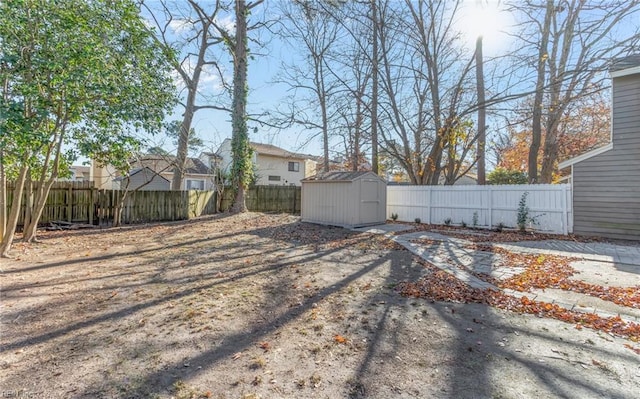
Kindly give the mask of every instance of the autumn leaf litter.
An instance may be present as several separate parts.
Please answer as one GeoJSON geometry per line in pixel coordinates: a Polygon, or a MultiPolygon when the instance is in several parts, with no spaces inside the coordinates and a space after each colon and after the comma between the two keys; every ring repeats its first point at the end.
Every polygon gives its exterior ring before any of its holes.
{"type": "MultiPolygon", "coordinates": [[[[419,261],[395,242],[384,237],[301,223],[296,216],[251,214],[231,216],[223,215],[198,220],[91,232],[55,232],[44,234],[42,245],[17,244],[18,261],[2,264],[2,360],[0,372],[4,387],[54,398],[83,397],[241,398],[300,397],[555,397],[560,392],[572,392],[579,398],[599,392],[611,397],[634,397],[626,394],[639,390],[637,327],[622,321],[569,312],[554,305],[494,292],[474,290],[426,262],[419,261]]],[[[637,308],[638,300],[632,290],[598,287],[567,279],[573,272],[564,258],[538,258],[503,253],[527,270],[502,282],[481,276],[499,286],[526,293],[531,287],[553,287],[585,293],[637,308]]]]}

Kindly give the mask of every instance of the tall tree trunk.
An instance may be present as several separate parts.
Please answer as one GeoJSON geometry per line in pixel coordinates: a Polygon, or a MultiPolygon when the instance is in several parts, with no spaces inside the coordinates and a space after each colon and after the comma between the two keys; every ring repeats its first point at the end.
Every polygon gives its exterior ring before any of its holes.
{"type": "Polygon", "coordinates": [[[23,235],[23,240],[26,242],[32,242],[36,241],[37,227],[40,220],[51,188],[55,180],[54,176],[45,182],[39,182],[36,187],[28,224],[25,223],[25,227],[23,235]]]}
{"type": "MultiPolygon", "coordinates": [[[[171,190],[181,190],[184,177],[188,152],[188,148],[190,128],[194,114],[193,107],[187,107],[180,127],[178,142],[178,147],[176,155],[174,170],[171,186],[171,190]]],[[[192,96],[190,91],[188,98],[192,96]]],[[[189,103],[189,98],[186,102],[189,103]]]]}
{"type": "Polygon", "coordinates": [[[232,171],[236,185],[236,195],[231,211],[235,213],[246,212],[245,193],[251,173],[251,150],[249,146],[248,133],[246,122],[247,78],[247,10],[245,0],[236,0],[235,4],[236,22],[236,32],[234,54],[233,104],[232,115],[232,171]]]}
{"type": "Polygon", "coordinates": [[[6,229],[5,234],[0,243],[0,257],[9,257],[9,252],[11,248],[17,225],[18,219],[21,209],[24,185],[29,172],[29,168],[26,161],[21,168],[15,184],[15,187],[13,191],[13,198],[6,229]]]}
{"type": "Polygon", "coordinates": [[[486,138],[486,117],[485,94],[484,76],[483,69],[483,38],[480,34],[476,41],[476,74],[477,90],[478,108],[477,127],[478,131],[477,154],[477,185],[486,185],[486,169],[485,160],[486,138]]]}
{"type": "Polygon", "coordinates": [[[358,96],[356,99],[356,113],[354,131],[352,150],[352,171],[358,171],[360,162],[360,141],[363,118],[362,113],[362,97],[360,92],[358,92],[358,96]]]}
{"type": "Polygon", "coordinates": [[[545,141],[543,151],[543,156],[540,175],[540,183],[550,184],[553,183],[553,173],[556,168],[556,162],[558,158],[559,148],[558,144],[557,131],[557,127],[550,127],[551,131],[550,133],[549,127],[546,131],[545,141]]]}
{"type": "Polygon", "coordinates": [[[59,130],[53,148],[50,146],[43,164],[43,169],[34,191],[32,206],[27,207],[30,213],[28,224],[25,217],[25,227],[22,239],[26,242],[32,242],[36,240],[37,227],[43,212],[50,190],[58,175],[60,162],[61,149],[65,134],[66,126],[65,122],[60,122],[64,118],[59,118],[56,126],[59,130]],[[46,173],[49,168],[52,151],[54,155],[53,164],[51,175],[47,178],[46,173]]]}
{"type": "Polygon", "coordinates": [[[314,55],[314,80],[316,87],[316,91],[319,103],[321,115],[321,123],[323,142],[323,172],[325,173],[329,172],[329,153],[328,124],[327,99],[327,95],[325,87],[325,78],[323,65],[324,61],[323,57],[314,55]]]}
{"type": "Polygon", "coordinates": [[[171,190],[180,190],[184,179],[191,129],[192,120],[196,111],[196,100],[201,73],[206,60],[206,53],[208,46],[208,30],[211,22],[203,23],[202,41],[198,51],[198,58],[193,73],[191,77],[183,70],[181,64],[177,67],[188,89],[188,93],[185,105],[185,110],[179,133],[178,146],[175,163],[174,173],[171,186],[171,190]]]}
{"type": "Polygon", "coordinates": [[[378,35],[377,0],[371,0],[372,23],[373,27],[372,32],[372,86],[371,113],[371,128],[372,162],[372,171],[377,174],[379,173],[378,138],[378,85],[378,35]]]}
{"type": "Polygon", "coordinates": [[[4,151],[0,147],[0,242],[4,238],[6,230],[7,222],[7,184],[5,171],[4,166],[4,151]]]}
{"type": "Polygon", "coordinates": [[[542,134],[542,126],[543,108],[544,92],[546,76],[546,67],[548,56],[548,45],[550,33],[551,22],[555,6],[553,0],[547,0],[544,22],[542,28],[540,44],[537,62],[537,77],[533,107],[532,134],[532,139],[528,157],[528,168],[529,182],[533,184],[538,183],[538,154],[540,149],[542,134]]]}

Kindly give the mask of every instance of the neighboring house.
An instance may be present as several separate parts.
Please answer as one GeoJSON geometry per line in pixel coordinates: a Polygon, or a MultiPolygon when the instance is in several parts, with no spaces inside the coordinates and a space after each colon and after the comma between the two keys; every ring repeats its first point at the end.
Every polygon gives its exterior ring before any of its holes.
{"type": "Polygon", "coordinates": [[[128,175],[115,178],[114,181],[114,188],[125,190],[152,191],[152,190],[163,191],[170,190],[171,182],[148,167],[133,168],[128,175]]]}
{"type": "MultiPolygon", "coordinates": [[[[213,190],[215,187],[215,180],[214,169],[207,165],[199,158],[187,158],[184,176],[180,190],[213,190]]],[[[134,170],[146,167],[150,169],[170,182],[172,182],[174,172],[175,156],[165,155],[148,154],[140,157],[132,161],[131,165],[134,170]]],[[[207,160],[216,157],[203,156],[207,160]]]]}
{"type": "MultiPolygon", "coordinates": [[[[475,173],[468,171],[467,173],[461,176],[455,181],[453,185],[457,186],[460,185],[477,185],[477,176],[475,173]]],[[[444,185],[445,179],[445,177],[441,174],[439,178],[439,185],[444,185]]]]}
{"type": "Polygon", "coordinates": [[[91,181],[91,166],[75,165],[71,165],[69,169],[71,175],[67,178],[59,178],[56,180],[63,181],[91,181]]]}
{"type": "Polygon", "coordinates": [[[640,54],[616,61],[610,71],[613,82],[612,87],[612,140],[610,144],[559,164],[560,169],[571,167],[571,177],[573,193],[573,231],[578,234],[636,240],[640,239],[640,54]]]}
{"type": "MultiPolygon", "coordinates": [[[[409,177],[407,176],[406,172],[402,171],[398,171],[387,174],[388,184],[393,185],[409,185],[410,183],[409,177]]],[[[455,186],[464,185],[477,185],[477,175],[474,173],[469,171],[464,175],[460,177],[456,180],[454,184],[455,186]]],[[[445,177],[441,174],[439,178],[438,185],[444,185],[445,177]]]]}
{"type": "MultiPolygon", "coordinates": [[[[170,190],[174,172],[175,156],[154,154],[147,154],[135,159],[130,162],[131,166],[129,189],[135,189],[143,185],[138,179],[154,179],[150,186],[155,188],[143,188],[147,190],[170,190]],[[154,175],[161,176],[163,180],[156,180],[154,175]],[[161,181],[169,181],[168,186],[161,181]],[[146,168],[154,173],[149,173],[146,168]]],[[[204,152],[197,158],[188,158],[182,183],[181,190],[215,190],[215,171],[219,163],[220,158],[216,153],[204,152]]],[[[126,176],[120,176],[112,165],[101,166],[94,162],[92,163],[90,180],[94,181],[95,187],[102,189],[119,189],[124,188],[127,181],[126,176]]]]}
{"type": "Polygon", "coordinates": [[[91,167],[91,171],[90,180],[94,181],[94,187],[101,189],[120,189],[120,181],[114,181],[118,177],[115,168],[111,165],[99,165],[96,161],[92,161],[91,167]]]}
{"type": "MultiPolygon", "coordinates": [[[[256,180],[256,185],[290,185],[301,186],[301,180],[315,174],[316,162],[311,155],[294,153],[272,145],[251,142],[250,145],[254,152],[253,157],[253,162],[255,166],[256,180]]],[[[220,166],[222,171],[229,172],[232,158],[231,143],[231,139],[225,139],[221,145],[218,151],[220,158],[220,166]]]]}

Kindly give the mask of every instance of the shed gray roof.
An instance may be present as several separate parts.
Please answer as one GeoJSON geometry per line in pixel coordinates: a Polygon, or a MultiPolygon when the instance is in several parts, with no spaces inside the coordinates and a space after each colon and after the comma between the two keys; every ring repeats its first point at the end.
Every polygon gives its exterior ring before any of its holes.
{"type": "Polygon", "coordinates": [[[368,171],[349,172],[339,171],[335,171],[324,174],[320,174],[303,179],[303,181],[324,181],[328,182],[343,181],[353,181],[366,175],[370,175],[372,177],[383,179],[372,172],[368,171]]]}

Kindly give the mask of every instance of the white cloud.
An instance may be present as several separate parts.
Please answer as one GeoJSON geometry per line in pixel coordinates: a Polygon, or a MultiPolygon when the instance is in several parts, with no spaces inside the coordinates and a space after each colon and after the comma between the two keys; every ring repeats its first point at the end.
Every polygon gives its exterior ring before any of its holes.
{"type": "Polygon", "coordinates": [[[169,22],[169,26],[176,35],[179,35],[190,30],[191,28],[191,23],[192,22],[187,19],[173,19],[169,22]]]}
{"type": "Polygon", "coordinates": [[[235,20],[232,15],[228,15],[222,18],[216,18],[216,23],[224,29],[231,35],[235,35],[235,20]]]}
{"type": "MultiPolygon", "coordinates": [[[[199,92],[208,93],[217,93],[223,90],[223,85],[217,69],[212,65],[205,65],[200,75],[199,88],[199,92]]],[[[177,71],[172,71],[171,75],[175,84],[179,91],[183,91],[186,87],[182,78],[177,71]]],[[[192,58],[188,58],[185,62],[183,66],[188,75],[192,76],[195,65],[195,60],[192,58]]],[[[226,73],[223,67],[221,69],[223,74],[226,73]]]]}

